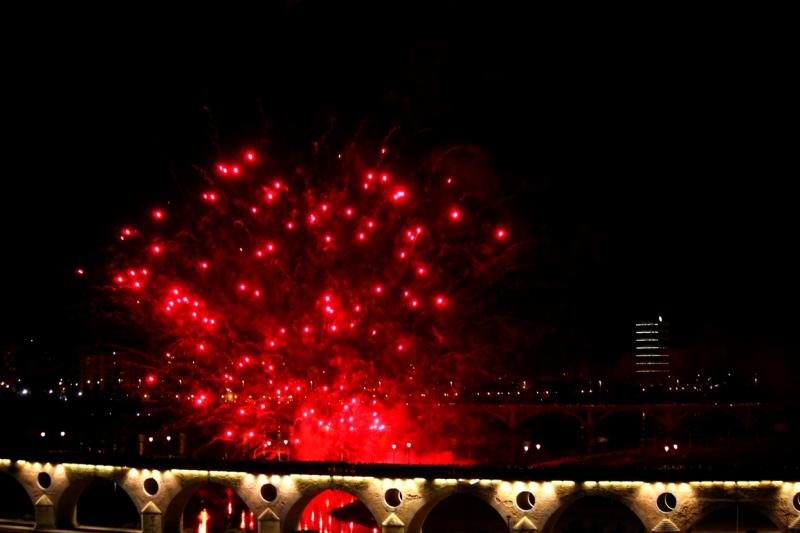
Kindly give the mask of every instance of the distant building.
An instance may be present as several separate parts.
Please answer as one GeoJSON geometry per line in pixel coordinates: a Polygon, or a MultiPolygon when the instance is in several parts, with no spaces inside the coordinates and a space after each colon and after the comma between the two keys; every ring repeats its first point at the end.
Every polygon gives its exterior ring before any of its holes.
{"type": "Polygon", "coordinates": [[[634,373],[641,383],[660,381],[667,381],[672,371],[670,361],[668,328],[661,315],[657,319],[635,322],[634,373]]]}
{"type": "Polygon", "coordinates": [[[16,380],[18,373],[17,362],[18,364],[17,352],[15,348],[10,348],[3,351],[2,356],[0,359],[0,378],[5,382],[12,382],[16,380]]]}
{"type": "Polygon", "coordinates": [[[104,390],[113,388],[127,379],[131,379],[134,374],[131,364],[124,359],[117,355],[117,352],[94,354],[86,354],[81,356],[79,370],[81,390],[104,390]]]}
{"type": "Polygon", "coordinates": [[[55,383],[64,375],[65,366],[59,353],[50,351],[44,345],[29,338],[22,342],[6,347],[0,355],[0,381],[6,384],[13,383],[20,389],[30,389],[34,386],[38,389],[43,388],[47,389],[55,383]]]}

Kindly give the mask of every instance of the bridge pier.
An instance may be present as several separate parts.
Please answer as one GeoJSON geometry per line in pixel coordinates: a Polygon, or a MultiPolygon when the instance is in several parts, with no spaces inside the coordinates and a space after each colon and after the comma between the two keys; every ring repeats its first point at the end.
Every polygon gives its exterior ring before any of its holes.
{"type": "Polygon", "coordinates": [[[531,533],[538,532],[538,530],[531,520],[527,517],[522,517],[513,527],[511,531],[521,533],[531,533]]]}
{"type": "Polygon", "coordinates": [[[142,533],[163,533],[163,524],[161,511],[152,501],[147,503],[141,511],[141,517],[142,533]]]}
{"type": "Polygon", "coordinates": [[[271,509],[267,508],[258,516],[258,533],[281,533],[281,524],[280,519],[271,509]]]}
{"type": "Polygon", "coordinates": [[[591,454],[593,450],[595,437],[594,432],[594,424],[593,411],[588,410],[586,414],[585,430],[586,438],[586,453],[591,454]]]}
{"type": "Polygon", "coordinates": [[[34,508],[36,525],[35,524],[36,529],[51,529],[56,527],[55,510],[54,504],[45,493],[38,498],[34,504],[34,508]]]}
{"type": "Polygon", "coordinates": [[[405,533],[405,524],[392,512],[381,524],[381,533],[405,533]]]}

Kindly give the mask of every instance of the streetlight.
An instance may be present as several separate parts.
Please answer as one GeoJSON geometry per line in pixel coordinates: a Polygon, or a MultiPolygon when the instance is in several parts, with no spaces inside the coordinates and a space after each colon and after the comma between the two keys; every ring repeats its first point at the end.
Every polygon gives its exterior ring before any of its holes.
{"type": "Polygon", "coordinates": [[[407,453],[408,464],[410,465],[410,453],[411,447],[412,445],[410,441],[406,443],[407,453]]]}
{"type": "Polygon", "coordinates": [[[394,464],[396,463],[395,458],[396,447],[397,447],[396,443],[392,443],[391,445],[392,451],[392,463],[394,464]]]}

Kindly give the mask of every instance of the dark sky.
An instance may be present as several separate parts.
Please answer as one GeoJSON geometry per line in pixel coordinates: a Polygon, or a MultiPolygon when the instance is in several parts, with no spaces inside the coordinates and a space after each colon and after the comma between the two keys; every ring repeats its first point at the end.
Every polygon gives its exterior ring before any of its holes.
{"type": "Polygon", "coordinates": [[[633,318],[659,312],[670,319],[678,346],[728,355],[740,362],[768,352],[773,369],[796,359],[797,275],[796,149],[791,136],[797,124],[787,49],[780,35],[743,18],[733,25],[712,16],[657,23],[650,17],[639,24],[561,21],[557,30],[530,14],[481,5],[374,9],[359,12],[312,3],[295,3],[266,14],[264,34],[228,63],[212,41],[198,48],[203,81],[178,82],[162,68],[184,70],[177,56],[124,47],[127,35],[98,42],[55,38],[47,52],[13,59],[3,87],[4,207],[2,211],[4,344],[29,335],[69,344],[77,321],[74,310],[82,291],[71,274],[77,264],[89,268],[119,227],[155,203],[171,199],[192,163],[206,164],[215,157],[209,137],[209,116],[224,148],[235,148],[259,135],[263,124],[293,142],[306,142],[324,131],[333,117],[346,129],[364,120],[400,120],[407,133],[429,132],[439,145],[467,142],[483,147],[504,184],[529,183],[533,189],[528,229],[547,249],[549,273],[531,282],[543,288],[525,294],[535,315],[547,311],[561,332],[554,338],[577,359],[610,364],[630,347],[633,318]]]}

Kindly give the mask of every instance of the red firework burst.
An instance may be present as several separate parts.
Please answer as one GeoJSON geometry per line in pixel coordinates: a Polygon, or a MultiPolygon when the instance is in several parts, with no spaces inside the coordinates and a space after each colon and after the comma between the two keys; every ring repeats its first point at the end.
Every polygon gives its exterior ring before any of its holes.
{"type": "Polygon", "coordinates": [[[303,459],[385,460],[394,442],[414,441],[415,454],[424,452],[432,436],[423,428],[426,412],[414,406],[438,402],[436,394],[483,379],[490,361],[498,360],[501,340],[487,304],[511,261],[513,242],[507,221],[490,200],[491,177],[440,157],[418,176],[395,176],[388,167],[363,168],[356,157],[339,157],[323,168],[282,170],[263,154],[247,149],[239,159],[218,163],[202,189],[183,207],[154,207],[141,227],[127,226],[120,230],[117,255],[112,264],[112,290],[152,355],[142,359],[150,396],[168,403],[187,424],[199,425],[247,456],[272,456],[281,451],[303,459]]]}

